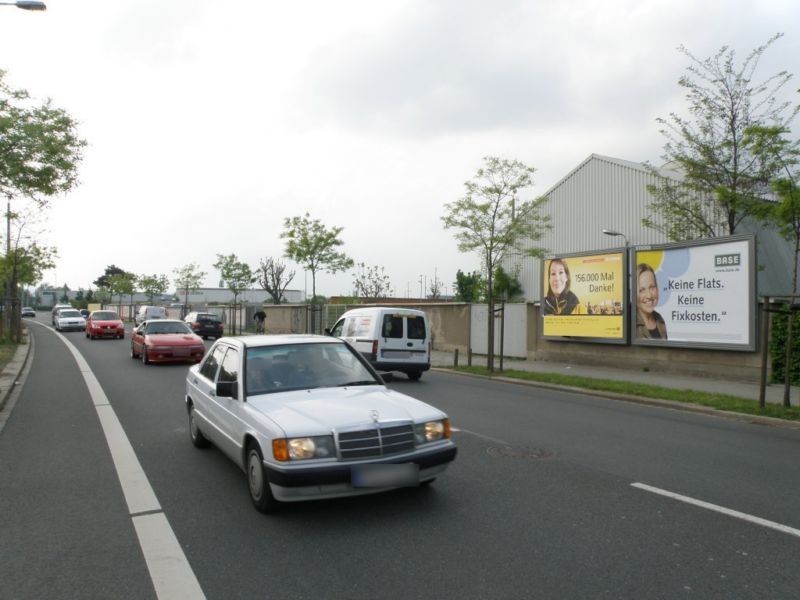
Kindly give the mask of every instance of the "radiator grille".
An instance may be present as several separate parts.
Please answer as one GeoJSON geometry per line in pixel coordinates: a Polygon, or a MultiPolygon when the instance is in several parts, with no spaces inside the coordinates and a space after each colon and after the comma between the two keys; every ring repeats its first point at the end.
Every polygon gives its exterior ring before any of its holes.
{"type": "Polygon", "coordinates": [[[341,432],[338,436],[340,453],[343,460],[348,460],[379,457],[405,452],[414,449],[414,430],[413,425],[395,425],[365,430],[346,432],[341,432]]]}

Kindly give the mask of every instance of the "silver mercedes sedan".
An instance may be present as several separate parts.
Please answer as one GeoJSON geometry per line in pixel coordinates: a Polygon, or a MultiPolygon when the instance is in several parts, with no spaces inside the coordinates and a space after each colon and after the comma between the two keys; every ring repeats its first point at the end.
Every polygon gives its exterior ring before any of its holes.
{"type": "Polygon", "coordinates": [[[378,373],[347,343],[337,338],[308,335],[260,335],[218,339],[199,364],[189,368],[186,384],[186,401],[191,441],[197,448],[213,444],[245,471],[252,503],[261,512],[272,512],[280,503],[366,494],[432,482],[457,457],[447,415],[428,404],[387,388],[378,373]]]}

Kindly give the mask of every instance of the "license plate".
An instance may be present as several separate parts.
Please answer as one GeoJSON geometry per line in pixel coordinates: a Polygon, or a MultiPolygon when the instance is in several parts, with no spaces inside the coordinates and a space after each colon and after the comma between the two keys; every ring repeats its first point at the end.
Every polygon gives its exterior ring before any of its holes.
{"type": "Polygon", "coordinates": [[[351,467],[351,482],[353,487],[364,488],[391,487],[411,487],[419,485],[419,466],[413,463],[403,464],[361,465],[351,467]]]}
{"type": "Polygon", "coordinates": [[[387,358],[404,359],[411,358],[412,353],[408,351],[398,351],[386,350],[383,355],[387,358]]]}
{"type": "Polygon", "coordinates": [[[190,352],[189,348],[185,348],[179,347],[180,348],[175,348],[173,352],[174,356],[182,357],[186,357],[189,356],[190,352]]]}

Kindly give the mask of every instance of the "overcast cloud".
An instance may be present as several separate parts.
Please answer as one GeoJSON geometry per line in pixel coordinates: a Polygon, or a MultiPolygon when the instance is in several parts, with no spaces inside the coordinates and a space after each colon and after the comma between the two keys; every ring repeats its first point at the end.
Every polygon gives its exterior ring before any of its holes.
{"type": "MultiPolygon", "coordinates": [[[[208,273],[207,285],[217,285],[216,254],[234,253],[255,268],[260,258],[283,255],[282,219],[307,212],[331,225],[343,226],[344,250],[358,262],[386,267],[398,296],[419,296],[421,278],[442,280],[450,291],[456,270],[478,269],[478,257],[458,253],[453,236],[440,225],[444,204],[456,200],[487,154],[517,159],[538,169],[530,196],[543,194],[591,153],[659,164],[663,141],[655,118],[686,110],[678,80],[689,60],[675,49],[682,44],[703,59],[729,44],[742,58],[777,32],[786,33],[765,55],[758,73],[800,72],[800,4],[793,1],[505,1],[310,1],[289,3],[243,0],[233,4],[196,0],[50,0],[44,14],[0,6],[0,68],[8,71],[8,83],[52,100],[80,121],[80,133],[89,141],[77,190],[54,200],[46,215],[46,241],[59,249],[58,267],[46,275],[47,283],[87,289],[110,263],[138,274],[172,274],[173,269],[195,261],[208,273]]],[[[353,277],[350,273],[319,277],[317,291],[325,295],[349,294],[353,277]]],[[[305,288],[300,268],[291,288],[305,288]]],[[[797,79],[791,85],[793,103],[799,102],[797,79]]]]}

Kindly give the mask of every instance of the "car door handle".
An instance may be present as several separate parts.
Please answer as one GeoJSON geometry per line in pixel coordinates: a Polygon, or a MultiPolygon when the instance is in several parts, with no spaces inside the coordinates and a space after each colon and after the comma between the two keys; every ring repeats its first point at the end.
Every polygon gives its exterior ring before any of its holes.
{"type": "Polygon", "coordinates": [[[412,342],[408,342],[407,345],[407,347],[412,347],[413,345],[413,343],[412,342]]]}

